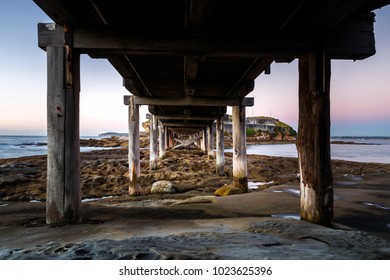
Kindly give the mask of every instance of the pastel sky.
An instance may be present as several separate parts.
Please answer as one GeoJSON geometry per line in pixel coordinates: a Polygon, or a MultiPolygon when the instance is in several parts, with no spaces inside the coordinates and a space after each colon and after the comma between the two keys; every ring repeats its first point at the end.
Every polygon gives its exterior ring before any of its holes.
{"type": "MultiPolygon", "coordinates": [[[[37,46],[37,23],[51,21],[32,0],[0,1],[0,62],[0,135],[46,135],[46,53],[37,46]]],[[[375,29],[377,54],[363,61],[332,61],[331,100],[331,135],[336,136],[390,136],[390,6],[375,11],[376,17],[375,29]]],[[[94,59],[82,54],[81,62],[80,127],[82,136],[95,136],[100,133],[108,131],[127,132],[127,109],[123,102],[123,95],[130,94],[122,85],[122,78],[107,61],[94,59]]],[[[249,96],[255,97],[255,107],[247,109],[247,116],[270,115],[297,128],[298,118],[298,66],[296,60],[289,64],[271,64],[271,75],[261,75],[257,78],[255,90],[249,96]]],[[[147,111],[147,106],[141,106],[141,117],[143,120],[147,111]]]]}

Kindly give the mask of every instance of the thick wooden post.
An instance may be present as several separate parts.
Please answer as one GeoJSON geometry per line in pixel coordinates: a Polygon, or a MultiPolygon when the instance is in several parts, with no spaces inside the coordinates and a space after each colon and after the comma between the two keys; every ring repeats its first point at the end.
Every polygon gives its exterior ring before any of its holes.
{"type": "Polygon", "coordinates": [[[169,147],[169,142],[168,144],[169,140],[168,137],[169,131],[167,127],[165,126],[163,126],[164,130],[164,145],[165,153],[166,151],[169,147]]]}
{"type": "Polygon", "coordinates": [[[331,226],[333,219],[333,181],[331,165],[330,134],[330,59],[322,52],[304,55],[299,61],[299,119],[297,145],[299,158],[300,178],[301,202],[301,219],[311,222],[327,226],[331,226]]]}
{"type": "Polygon", "coordinates": [[[157,119],[155,115],[152,115],[152,117],[150,125],[150,170],[155,170],[157,169],[158,161],[158,156],[157,129],[158,131],[157,124],[157,119]]]}
{"type": "Polygon", "coordinates": [[[139,180],[140,176],[140,144],[139,121],[139,106],[134,104],[134,97],[132,96],[130,97],[129,112],[129,142],[128,149],[129,171],[129,180],[130,178],[129,193],[131,195],[139,195],[141,192],[140,184],[139,180]]]}
{"type": "Polygon", "coordinates": [[[233,130],[233,182],[235,187],[241,188],[244,192],[248,192],[247,164],[246,141],[246,134],[245,111],[245,106],[233,106],[232,110],[233,130]]]}
{"type": "Polygon", "coordinates": [[[207,149],[208,159],[214,159],[214,141],[213,130],[213,126],[211,123],[207,128],[207,149]]]}
{"type": "Polygon", "coordinates": [[[80,168],[79,121],[80,64],[80,55],[72,50],[71,31],[68,27],[66,30],[61,26],[52,24],[48,25],[38,25],[40,46],[46,47],[47,57],[47,122],[48,144],[47,167],[47,188],[46,211],[46,222],[49,224],[67,224],[80,222],[81,198],[80,168]],[[48,40],[48,44],[46,45],[45,39],[54,38],[53,40],[48,40]]]}
{"type": "Polygon", "coordinates": [[[170,130],[169,129],[168,140],[168,147],[171,148],[174,146],[174,133],[170,130]]]}
{"type": "Polygon", "coordinates": [[[221,176],[225,175],[224,169],[225,165],[224,150],[224,127],[223,116],[219,116],[217,120],[216,129],[216,140],[217,144],[216,155],[216,173],[221,176]]]}
{"type": "Polygon", "coordinates": [[[207,151],[207,146],[206,141],[207,143],[207,138],[206,129],[203,129],[201,133],[202,133],[201,144],[201,149],[204,153],[205,152],[207,151]]]}
{"type": "Polygon", "coordinates": [[[163,126],[161,122],[159,124],[159,158],[161,159],[165,157],[166,151],[166,142],[165,144],[166,136],[166,130],[164,126],[163,126]]]}

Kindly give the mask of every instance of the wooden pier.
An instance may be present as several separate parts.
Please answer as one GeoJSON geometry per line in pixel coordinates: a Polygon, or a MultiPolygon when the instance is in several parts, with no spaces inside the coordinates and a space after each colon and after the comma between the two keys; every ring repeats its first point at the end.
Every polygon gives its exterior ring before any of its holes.
{"type": "Polygon", "coordinates": [[[86,54],[93,58],[107,59],[123,79],[123,85],[130,93],[124,101],[129,110],[129,194],[140,194],[139,117],[139,106],[147,106],[152,116],[150,134],[150,170],[156,169],[159,157],[163,157],[172,140],[172,132],[202,135],[201,147],[216,161],[216,173],[223,175],[224,166],[223,119],[227,106],[231,106],[233,114],[233,184],[245,192],[248,188],[245,130],[245,108],[254,104],[253,98],[246,97],[254,88],[254,81],[261,74],[270,74],[272,63],[290,62],[299,58],[299,123],[297,143],[301,181],[301,218],[310,222],[331,226],[333,218],[333,188],[330,155],[330,80],[332,59],[364,59],[375,54],[374,9],[390,4],[390,0],[331,1],[263,1],[259,3],[251,1],[233,1],[187,0],[175,1],[139,0],[115,5],[109,0],[87,1],[33,0],[54,22],[38,24],[38,45],[47,52],[48,70],[48,92],[47,96],[48,136],[47,224],[76,223],[80,221],[79,99],[80,85],[79,55],[86,54]],[[214,134],[217,149],[214,156],[214,134]],[[216,125],[215,133],[212,125],[215,121],[216,125]]]}

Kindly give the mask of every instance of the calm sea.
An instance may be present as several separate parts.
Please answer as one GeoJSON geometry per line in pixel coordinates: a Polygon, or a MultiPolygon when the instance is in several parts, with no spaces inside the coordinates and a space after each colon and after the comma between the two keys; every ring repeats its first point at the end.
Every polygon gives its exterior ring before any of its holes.
{"type": "MultiPolygon", "coordinates": [[[[336,159],[359,162],[390,163],[390,137],[336,137],[331,139],[331,141],[353,142],[355,144],[331,144],[331,158],[336,159]]],[[[297,157],[297,150],[295,144],[274,144],[270,145],[254,145],[248,146],[247,154],[259,154],[271,156],[292,157],[297,157]]]]}
{"type": "MultiPolygon", "coordinates": [[[[14,158],[27,156],[40,155],[47,155],[47,136],[0,136],[0,158],[14,158]]],[[[81,151],[89,151],[103,148],[87,147],[81,147],[81,151]]],[[[86,139],[93,138],[98,138],[96,137],[87,137],[80,137],[86,139]]]]}
{"type": "MultiPolygon", "coordinates": [[[[337,159],[360,162],[367,162],[390,163],[390,137],[353,137],[351,138],[341,137],[331,139],[336,141],[353,142],[356,144],[331,144],[331,153],[332,159],[337,159]]],[[[47,154],[47,136],[0,136],[0,158],[13,158],[36,155],[43,155],[47,154]]],[[[247,152],[249,154],[259,154],[272,156],[293,157],[297,157],[297,152],[295,144],[272,144],[268,145],[249,145],[247,152]]],[[[81,151],[89,151],[103,148],[85,147],[81,147],[81,151]]],[[[85,136],[84,139],[97,138],[85,136]]],[[[226,151],[232,151],[227,149],[226,151]]]]}

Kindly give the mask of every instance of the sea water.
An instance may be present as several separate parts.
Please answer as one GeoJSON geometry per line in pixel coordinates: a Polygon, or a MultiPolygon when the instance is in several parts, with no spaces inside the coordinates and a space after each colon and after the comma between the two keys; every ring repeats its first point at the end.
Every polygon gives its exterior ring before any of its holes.
{"type": "MultiPolygon", "coordinates": [[[[360,162],[390,163],[390,137],[338,137],[330,139],[333,141],[353,142],[355,144],[331,144],[331,155],[332,159],[336,159],[360,162]]],[[[47,136],[0,136],[0,158],[14,158],[26,156],[41,155],[47,154],[47,136]]],[[[262,145],[247,145],[247,154],[258,154],[271,156],[290,157],[297,157],[297,150],[295,144],[266,144],[262,145]]],[[[91,147],[81,147],[81,151],[90,151],[103,148],[91,147]]],[[[82,139],[99,138],[95,137],[83,136],[82,139]]],[[[231,152],[233,149],[226,149],[227,152],[231,152]]]]}
{"type": "MultiPolygon", "coordinates": [[[[47,155],[47,136],[0,136],[0,158],[15,158],[27,156],[43,155],[47,155]]],[[[82,147],[79,149],[83,152],[86,151],[90,151],[98,149],[104,149],[99,147],[82,147]]],[[[82,139],[98,138],[96,137],[82,136],[82,139]]]]}
{"type": "MultiPolygon", "coordinates": [[[[353,142],[355,144],[331,144],[331,158],[335,159],[359,162],[390,163],[390,137],[336,137],[331,139],[331,141],[353,142]]],[[[298,158],[297,148],[295,144],[265,144],[263,145],[247,145],[247,154],[254,154],[271,156],[290,157],[298,158]]],[[[232,149],[226,151],[232,151],[232,149]]]]}

